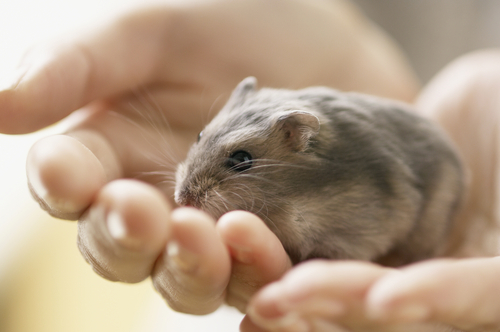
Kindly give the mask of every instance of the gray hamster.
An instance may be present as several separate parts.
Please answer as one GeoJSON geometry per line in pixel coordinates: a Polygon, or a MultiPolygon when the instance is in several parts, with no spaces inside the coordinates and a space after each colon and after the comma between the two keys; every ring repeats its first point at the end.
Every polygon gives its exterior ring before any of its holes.
{"type": "Polygon", "coordinates": [[[408,105],[380,98],[354,93],[344,93],[324,87],[313,87],[300,90],[290,90],[265,88],[256,90],[256,78],[248,77],[238,85],[221,111],[203,130],[189,152],[187,158],[177,169],[175,199],[178,204],[192,206],[205,211],[216,219],[231,210],[245,210],[258,215],[278,237],[294,263],[313,258],[373,260],[386,265],[400,265],[435,256],[439,254],[452,223],[454,213],[462,197],[463,177],[461,162],[449,140],[435,125],[413,113],[408,105]]]}

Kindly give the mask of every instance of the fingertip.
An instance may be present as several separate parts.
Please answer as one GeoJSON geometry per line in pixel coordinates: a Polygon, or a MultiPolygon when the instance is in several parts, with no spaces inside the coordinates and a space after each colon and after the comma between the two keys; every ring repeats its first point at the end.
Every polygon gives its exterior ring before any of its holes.
{"type": "Polygon", "coordinates": [[[252,321],[253,324],[264,327],[273,331],[312,331],[310,324],[305,320],[300,311],[287,308],[286,299],[286,290],[278,282],[265,288],[261,291],[253,298],[248,307],[248,315],[252,321]]]}
{"type": "Polygon", "coordinates": [[[228,304],[237,307],[240,311],[245,312],[249,300],[261,287],[282,277],[284,273],[290,269],[292,265],[290,259],[279,240],[256,215],[243,211],[233,211],[222,216],[218,221],[216,227],[222,239],[228,247],[233,259],[232,278],[228,287],[228,293],[226,300],[228,304]]]}
{"type": "Polygon", "coordinates": [[[213,228],[215,224],[215,220],[204,212],[198,209],[190,207],[180,207],[172,211],[172,218],[175,222],[180,223],[194,223],[204,225],[203,227],[213,228]]]}
{"type": "Polygon", "coordinates": [[[90,65],[89,60],[79,47],[70,47],[66,45],[52,44],[31,49],[25,56],[22,64],[15,76],[11,78],[9,83],[4,83],[4,90],[0,92],[0,131],[11,134],[19,134],[32,132],[52,124],[62,119],[78,108],[84,105],[88,100],[83,100],[82,92],[86,87],[90,65]]]}
{"type": "Polygon", "coordinates": [[[172,240],[175,244],[176,252],[175,256],[167,252],[169,257],[166,264],[177,263],[177,267],[182,266],[188,266],[189,274],[201,284],[221,286],[219,284],[226,284],[231,271],[231,265],[229,253],[217,233],[215,227],[215,220],[204,212],[194,208],[188,207],[174,209],[171,215],[172,227],[172,240]]]}
{"type": "Polygon", "coordinates": [[[170,221],[170,215],[172,208],[169,202],[160,191],[152,186],[136,180],[115,180],[106,185],[99,193],[96,199],[96,204],[103,207],[107,211],[106,216],[106,225],[108,233],[117,245],[131,250],[140,251],[147,253],[159,254],[171,236],[172,229],[172,225],[170,221]]]}
{"type": "Polygon", "coordinates": [[[167,244],[164,253],[156,264],[152,275],[153,285],[166,301],[172,309],[180,312],[203,315],[213,312],[223,303],[231,273],[231,263],[229,253],[215,230],[215,220],[203,212],[192,208],[178,208],[171,213],[172,235],[167,244]]]}
{"type": "Polygon", "coordinates": [[[248,315],[244,317],[244,318],[240,324],[239,331],[242,332],[265,332],[267,331],[261,328],[256,325],[255,324],[248,315]]]}
{"type": "Polygon", "coordinates": [[[55,135],[40,140],[30,149],[27,159],[27,175],[30,188],[35,199],[53,216],[65,219],[77,219],[90,204],[98,191],[106,182],[105,172],[101,164],[92,152],[76,139],[63,135],[55,135]]]}
{"type": "Polygon", "coordinates": [[[287,311],[280,307],[280,303],[286,298],[286,288],[279,282],[274,282],[260,290],[250,301],[248,307],[248,312],[249,316],[255,319],[260,320],[264,319],[268,320],[273,319],[278,319],[285,315],[287,311]]]}
{"type": "Polygon", "coordinates": [[[181,207],[172,211],[171,218],[175,234],[175,240],[183,247],[191,251],[199,253],[206,252],[207,244],[219,239],[215,233],[215,220],[203,211],[189,207],[181,207]]]}
{"type": "Polygon", "coordinates": [[[289,259],[281,243],[274,233],[268,228],[262,220],[252,213],[237,210],[229,212],[223,215],[217,222],[216,228],[226,244],[233,249],[234,253],[240,256],[240,261],[247,264],[251,258],[259,259],[259,257],[268,257],[272,255],[277,255],[287,258],[287,266],[289,259]]]}
{"type": "MultiPolygon", "coordinates": [[[[270,232],[260,219],[256,216],[246,211],[232,211],[225,214],[217,221],[216,228],[221,237],[228,246],[233,249],[233,253],[241,253],[242,255],[255,249],[259,244],[254,242],[261,240],[254,234],[260,234],[261,236],[266,237],[266,233],[270,232]]],[[[242,257],[241,256],[242,260],[247,260],[242,257]]]]}
{"type": "Polygon", "coordinates": [[[422,297],[425,297],[425,286],[418,282],[414,282],[411,277],[399,271],[393,271],[375,283],[366,296],[366,312],[368,317],[374,321],[385,322],[408,323],[412,322],[423,321],[430,317],[431,311],[429,304],[422,301],[422,297]]]}
{"type": "Polygon", "coordinates": [[[243,231],[262,232],[266,233],[271,232],[265,225],[262,220],[255,215],[249,212],[240,210],[231,211],[223,215],[217,222],[217,227],[220,232],[228,237],[228,239],[234,238],[237,243],[241,240],[238,236],[239,232],[243,231]]]}
{"type": "Polygon", "coordinates": [[[150,275],[158,258],[163,251],[171,234],[171,224],[169,220],[171,208],[167,200],[160,191],[152,186],[136,180],[115,180],[106,185],[99,192],[94,202],[78,222],[78,246],[84,257],[98,274],[109,280],[133,283],[141,281],[150,275]]]}

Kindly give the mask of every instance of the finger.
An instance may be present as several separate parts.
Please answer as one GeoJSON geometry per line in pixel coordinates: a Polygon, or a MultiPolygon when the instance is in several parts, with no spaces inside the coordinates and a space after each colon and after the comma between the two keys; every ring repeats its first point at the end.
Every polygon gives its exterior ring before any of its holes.
{"type": "Polygon", "coordinates": [[[233,211],[224,215],[219,219],[216,227],[224,242],[229,248],[233,260],[232,275],[228,287],[226,302],[230,305],[238,308],[241,312],[245,312],[248,301],[261,287],[280,278],[283,274],[291,268],[291,262],[280,241],[258,217],[245,211],[233,211]]]}
{"type": "Polygon", "coordinates": [[[291,270],[283,279],[268,286],[254,296],[249,305],[249,316],[257,324],[262,327],[272,329],[287,329],[292,326],[301,326],[302,330],[308,331],[317,326],[322,326],[330,324],[336,328],[341,329],[334,323],[338,322],[353,327],[357,327],[371,324],[365,319],[364,310],[364,297],[370,286],[379,278],[392,270],[364,262],[346,262],[314,261],[302,264],[291,270]]]}
{"type": "Polygon", "coordinates": [[[165,57],[168,49],[168,28],[172,22],[171,13],[167,8],[162,10],[152,7],[148,10],[136,11],[115,20],[104,27],[98,27],[94,31],[57,44],[34,50],[26,56],[21,67],[20,76],[14,79],[10,87],[0,92],[0,132],[12,134],[30,132],[58,121],[73,111],[94,100],[105,97],[113,96],[137,86],[153,80],[157,72],[156,68],[165,57]]]}
{"type": "Polygon", "coordinates": [[[214,220],[203,212],[190,208],[181,208],[174,211],[171,216],[172,224],[172,241],[168,244],[168,248],[159,259],[152,275],[154,286],[164,298],[172,309],[181,312],[193,314],[205,314],[213,312],[223,303],[225,296],[225,290],[229,281],[231,267],[229,254],[216,231],[214,220]]]}
{"type": "Polygon", "coordinates": [[[139,178],[144,181],[154,184],[169,195],[173,190],[171,183],[173,179],[177,163],[184,158],[189,147],[196,135],[187,130],[177,130],[160,123],[142,123],[134,121],[113,111],[109,111],[96,106],[83,109],[79,112],[80,118],[66,135],[59,135],[44,139],[35,144],[28,154],[27,173],[32,194],[45,210],[54,216],[65,219],[77,219],[91,203],[97,191],[106,183],[114,179],[125,177],[139,178]]]}
{"type": "Polygon", "coordinates": [[[418,264],[406,269],[401,273],[388,275],[377,282],[370,291],[367,298],[367,309],[370,316],[381,321],[403,323],[424,321],[443,322],[467,330],[477,328],[496,327],[500,326],[500,304],[498,300],[498,293],[500,289],[498,278],[500,271],[500,258],[484,258],[483,259],[449,260],[440,260],[418,264]]]}
{"type": "Polygon", "coordinates": [[[45,138],[39,141],[30,149],[27,159],[27,175],[30,189],[33,196],[45,210],[55,217],[66,219],[78,219],[85,209],[91,204],[100,188],[107,182],[121,176],[121,168],[114,150],[104,137],[95,132],[84,132],[74,133],[77,138],[63,135],[57,135],[45,138]]]}
{"type": "Polygon", "coordinates": [[[171,209],[163,194],[153,187],[135,180],[118,180],[110,183],[101,190],[89,210],[78,223],[78,246],[84,257],[98,274],[109,280],[129,282],[139,282],[149,276],[158,257],[162,251],[171,235],[170,213],[171,209]]]}
{"type": "Polygon", "coordinates": [[[249,317],[250,316],[245,316],[241,323],[239,328],[240,332],[266,332],[266,330],[265,330],[253,323],[249,317]]]}
{"type": "MultiPolygon", "coordinates": [[[[301,327],[297,325],[292,325],[286,328],[278,328],[272,331],[274,332],[278,331],[279,332],[350,332],[343,328],[342,328],[337,325],[330,322],[319,319],[312,323],[311,329],[307,330],[301,330],[301,327]]],[[[271,331],[267,329],[262,328],[253,323],[249,316],[245,316],[240,325],[240,332],[262,332],[271,331]]],[[[409,331],[405,330],[405,332],[411,332],[409,331]]],[[[390,332],[386,330],[385,332],[390,332]]]]}
{"type": "MultiPolygon", "coordinates": [[[[276,326],[275,328],[267,329],[260,327],[253,322],[249,317],[250,316],[245,316],[243,320],[240,325],[240,332],[264,332],[268,331],[277,332],[351,332],[354,330],[347,330],[331,322],[318,319],[310,323],[312,324],[305,327],[295,322],[284,326],[276,326]]],[[[378,332],[375,330],[370,330],[370,332],[378,332]]],[[[388,330],[384,330],[384,332],[389,332],[388,330]]],[[[411,332],[406,330],[405,330],[405,332],[411,332]]]]}

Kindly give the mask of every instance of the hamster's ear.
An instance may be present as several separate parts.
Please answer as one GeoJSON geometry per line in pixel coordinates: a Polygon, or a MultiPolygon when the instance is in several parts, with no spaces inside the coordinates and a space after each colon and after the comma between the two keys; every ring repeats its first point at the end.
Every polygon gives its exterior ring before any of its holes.
{"type": "Polygon", "coordinates": [[[298,110],[288,111],[278,116],[276,123],[277,128],[284,136],[284,138],[288,145],[294,150],[298,152],[305,151],[309,145],[311,139],[315,137],[320,132],[320,121],[318,117],[310,112],[298,110]]]}
{"type": "Polygon", "coordinates": [[[240,82],[233,91],[231,95],[226,104],[225,108],[231,109],[237,107],[235,106],[241,105],[245,101],[246,97],[250,92],[255,92],[257,84],[257,79],[254,77],[247,77],[240,82]]]}

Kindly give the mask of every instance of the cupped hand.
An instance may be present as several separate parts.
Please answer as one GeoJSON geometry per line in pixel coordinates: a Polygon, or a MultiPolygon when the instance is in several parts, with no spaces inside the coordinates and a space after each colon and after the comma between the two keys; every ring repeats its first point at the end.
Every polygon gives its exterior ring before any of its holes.
{"type": "Polygon", "coordinates": [[[273,234],[251,216],[232,213],[217,223],[202,213],[183,209],[172,212],[172,182],[176,163],[182,159],[199,131],[217,111],[238,81],[252,74],[265,86],[296,88],[312,85],[326,85],[408,100],[413,98],[416,88],[411,72],[394,46],[344,1],[306,0],[242,0],[199,0],[149,5],[119,16],[111,22],[28,53],[20,68],[21,74],[9,88],[0,91],[0,132],[11,134],[27,133],[50,125],[71,114],[66,133],[43,139],[33,146],[26,162],[30,190],[40,205],[52,215],[64,219],[79,219],[78,247],[94,270],[107,279],[134,283],[152,275],[155,286],[173,308],[184,312],[201,314],[215,310],[224,299],[243,310],[250,295],[264,284],[276,279],[289,268],[290,262],[273,234]]]}
{"type": "Polygon", "coordinates": [[[257,289],[270,282],[276,280],[291,267],[291,263],[280,242],[261,220],[249,213],[242,211],[233,211],[220,218],[216,224],[212,218],[200,211],[192,208],[181,208],[171,211],[162,194],[155,188],[134,180],[118,180],[110,183],[102,189],[97,199],[99,203],[92,206],[79,222],[78,245],[83,255],[97,273],[109,280],[129,282],[136,282],[150,276],[156,289],[174,310],[192,314],[206,314],[214,311],[224,302],[244,312],[248,301],[257,289]]]}
{"type": "Polygon", "coordinates": [[[249,304],[248,315],[242,323],[241,332],[293,332],[297,331],[312,332],[330,331],[349,332],[433,332],[472,331],[491,332],[498,331],[500,324],[500,304],[498,300],[500,266],[498,257],[493,258],[461,259],[439,259],[420,263],[401,269],[387,268],[364,262],[342,262],[326,261],[308,262],[297,267],[286,274],[284,278],[265,287],[254,296],[249,304]]]}
{"type": "Polygon", "coordinates": [[[458,214],[451,232],[447,254],[462,259],[438,259],[419,263],[399,269],[391,269],[363,262],[312,262],[303,264],[287,273],[282,279],[265,287],[254,296],[249,305],[249,314],[242,324],[242,332],[283,331],[345,331],[356,332],[391,331],[446,332],[457,331],[494,332],[500,330],[500,302],[497,297],[500,290],[500,257],[464,258],[474,256],[498,256],[499,233],[498,228],[498,216],[499,198],[497,180],[500,175],[498,137],[500,130],[500,93],[500,50],[488,50],[467,55],[453,62],[431,81],[421,94],[417,103],[418,110],[424,115],[440,123],[453,140],[462,156],[468,176],[468,193],[458,214]]]}

